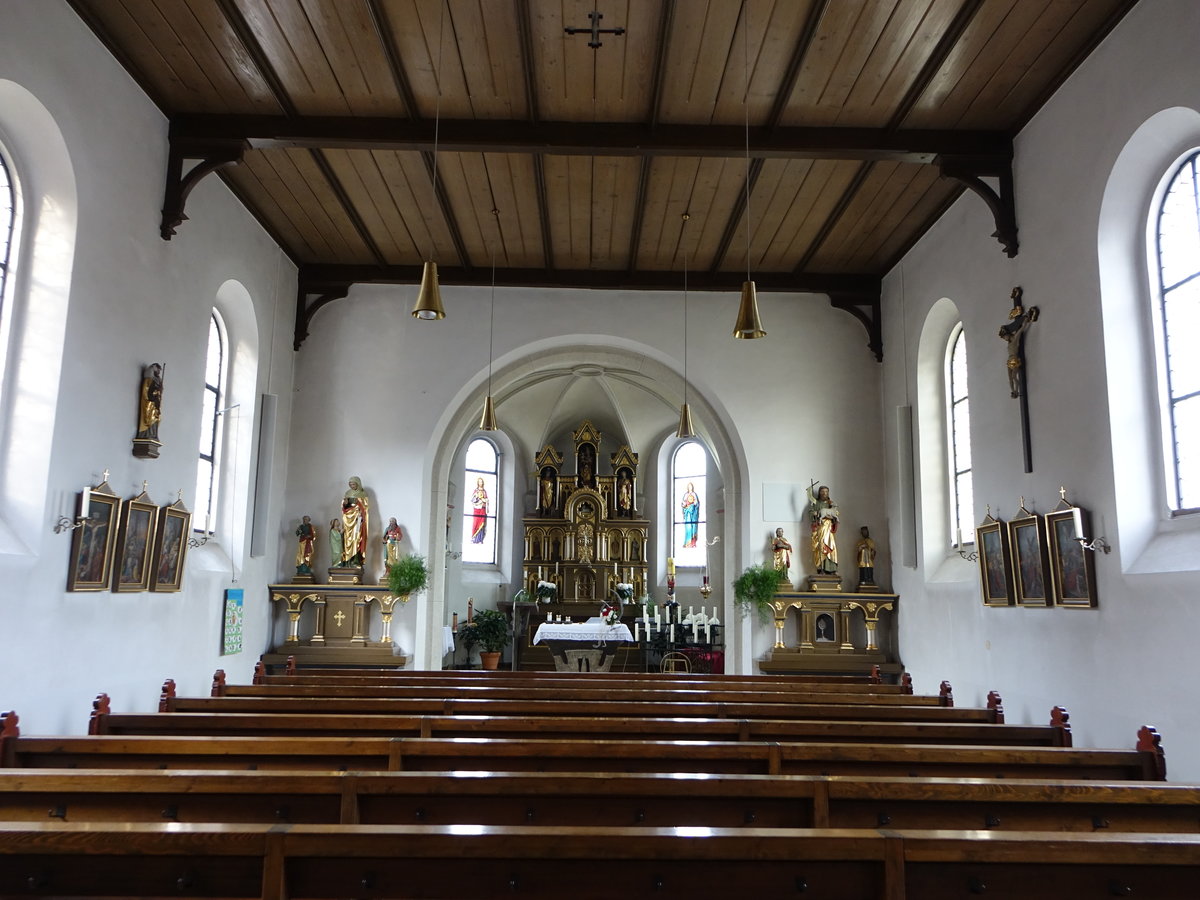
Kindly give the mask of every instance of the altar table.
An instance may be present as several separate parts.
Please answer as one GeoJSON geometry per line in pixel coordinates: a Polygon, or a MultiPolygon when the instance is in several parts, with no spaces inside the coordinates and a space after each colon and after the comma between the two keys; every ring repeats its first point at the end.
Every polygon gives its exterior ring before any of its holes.
{"type": "Polygon", "coordinates": [[[601,622],[574,624],[546,623],[539,625],[532,641],[533,645],[544,641],[551,649],[557,671],[609,671],[614,654],[607,645],[633,641],[633,636],[628,627],[622,623],[607,626],[601,622]],[[581,645],[586,643],[593,646],[585,650],[581,645]]]}

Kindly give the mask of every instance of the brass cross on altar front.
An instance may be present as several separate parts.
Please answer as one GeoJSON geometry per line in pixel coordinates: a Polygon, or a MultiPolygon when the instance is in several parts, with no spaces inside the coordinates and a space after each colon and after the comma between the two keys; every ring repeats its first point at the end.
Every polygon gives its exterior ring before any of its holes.
{"type": "Polygon", "coordinates": [[[339,610],[333,617],[338,627],[341,627],[346,616],[344,612],[339,610]]]}

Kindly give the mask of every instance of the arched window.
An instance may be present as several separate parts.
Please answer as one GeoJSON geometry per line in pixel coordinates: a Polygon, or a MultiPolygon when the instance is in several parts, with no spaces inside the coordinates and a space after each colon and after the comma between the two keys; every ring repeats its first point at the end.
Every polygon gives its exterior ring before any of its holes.
{"type": "Polygon", "coordinates": [[[10,265],[11,250],[16,222],[16,191],[7,161],[3,152],[0,152],[0,314],[3,310],[10,265]]]}
{"type": "Polygon", "coordinates": [[[969,401],[965,336],[960,322],[952,332],[948,342],[945,383],[947,408],[948,465],[951,526],[954,530],[954,547],[974,543],[973,491],[969,401]]]}
{"type": "Polygon", "coordinates": [[[210,533],[215,516],[219,489],[222,399],[224,391],[226,356],[222,322],[214,309],[210,320],[204,381],[196,488],[196,501],[193,516],[194,529],[210,533]]]}
{"type": "Polygon", "coordinates": [[[497,540],[497,511],[499,507],[498,482],[498,470],[499,454],[494,444],[483,438],[476,438],[469,443],[466,454],[464,479],[462,557],[464,563],[495,564],[497,540]]]}
{"type": "Polygon", "coordinates": [[[672,460],[672,483],[673,523],[670,555],[677,566],[702,567],[705,563],[706,535],[706,520],[708,501],[706,487],[707,453],[702,444],[696,441],[688,441],[677,447],[672,460]]]}
{"type": "Polygon", "coordinates": [[[1196,352],[1195,339],[1200,330],[1200,157],[1200,150],[1189,155],[1173,173],[1158,210],[1155,249],[1156,257],[1150,269],[1158,271],[1156,314],[1156,345],[1162,422],[1167,499],[1172,512],[1200,510],[1200,356],[1196,352]]]}

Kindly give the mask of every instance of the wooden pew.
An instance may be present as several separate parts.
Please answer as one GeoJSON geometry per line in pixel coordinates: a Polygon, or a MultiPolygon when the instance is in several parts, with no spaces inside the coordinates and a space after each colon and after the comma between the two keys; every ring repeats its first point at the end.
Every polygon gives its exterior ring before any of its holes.
{"type": "MultiPolygon", "coordinates": [[[[896,685],[885,684],[879,665],[874,665],[862,675],[772,675],[768,674],[746,675],[698,673],[685,675],[651,672],[625,672],[589,673],[589,681],[680,682],[690,684],[775,685],[783,687],[805,684],[872,684],[878,686],[904,686],[911,692],[911,674],[902,672],[896,685]]],[[[529,672],[466,670],[441,670],[387,669],[356,667],[299,667],[293,657],[289,655],[285,672],[276,677],[307,675],[314,677],[359,677],[402,680],[436,678],[464,681],[539,681],[568,679],[578,677],[555,672],[529,672]]],[[[255,665],[254,682],[268,675],[268,666],[260,659],[255,665]]]]}
{"type": "Polygon", "coordinates": [[[446,898],[518,896],[541,898],[610,898],[744,896],[781,897],[807,892],[834,899],[937,900],[980,894],[1036,900],[1060,900],[1065,896],[1132,895],[1165,900],[1194,897],[1200,870],[1200,836],[1189,834],[1117,834],[839,829],[647,829],[588,826],[422,826],[211,824],[0,823],[0,893],[9,896],[205,896],[283,898],[372,896],[446,898]]]}
{"type": "MultiPolygon", "coordinates": [[[[216,709],[258,711],[299,711],[405,715],[446,714],[501,716],[586,716],[726,718],[764,718],[885,719],[911,721],[949,721],[1004,722],[1000,702],[987,708],[943,707],[927,704],[873,703],[864,698],[833,697],[828,700],[808,698],[808,702],[773,703],[748,701],[672,700],[641,701],[591,697],[584,699],[510,696],[501,698],[380,696],[377,688],[365,696],[324,696],[302,697],[264,693],[252,697],[180,698],[165,690],[159,703],[162,712],[189,712],[216,709]]],[[[270,692],[269,686],[258,686],[259,692],[270,692]]]]}
{"type": "Polygon", "coordinates": [[[686,772],[721,774],[787,774],[910,777],[1021,778],[1110,781],[1166,779],[1160,748],[1121,750],[896,744],[733,742],[510,739],[462,738],[292,737],[133,736],[7,737],[0,741],[0,757],[5,767],[362,771],[686,772]]]}
{"type": "Polygon", "coordinates": [[[0,772],[0,821],[229,822],[360,824],[572,825],[585,820],[591,825],[654,827],[734,827],[932,828],[1065,831],[1200,832],[1200,786],[1142,782],[1111,783],[1017,780],[624,773],[490,773],[487,777],[453,772],[335,773],[23,769],[0,772]]]}
{"type": "Polygon", "coordinates": [[[97,711],[91,721],[90,734],[307,736],[316,734],[347,736],[418,737],[554,738],[559,740],[628,739],[730,741],[917,743],[1020,746],[1069,746],[1070,732],[1050,725],[998,725],[976,722],[825,720],[720,719],[599,716],[482,716],[392,715],[366,710],[355,712],[307,709],[302,703],[293,714],[276,710],[269,704],[254,702],[245,707],[236,701],[235,712],[218,706],[207,712],[183,712],[126,714],[97,711]]]}
{"type": "Polygon", "coordinates": [[[371,683],[351,678],[323,680],[306,678],[304,683],[271,682],[262,684],[240,685],[221,684],[215,681],[210,696],[225,697],[297,696],[302,697],[368,697],[414,699],[532,699],[668,702],[821,703],[855,703],[872,705],[945,706],[940,696],[906,694],[896,691],[883,694],[860,689],[871,685],[854,686],[853,690],[827,690],[825,686],[813,686],[808,691],[728,690],[719,686],[707,687],[691,685],[682,688],[620,685],[612,688],[592,686],[565,683],[526,685],[492,684],[371,683]]]}

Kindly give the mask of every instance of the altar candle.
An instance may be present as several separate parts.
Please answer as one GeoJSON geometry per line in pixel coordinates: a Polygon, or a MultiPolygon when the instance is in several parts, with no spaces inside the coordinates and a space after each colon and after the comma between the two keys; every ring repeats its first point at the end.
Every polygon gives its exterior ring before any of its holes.
{"type": "Polygon", "coordinates": [[[632,572],[632,568],[628,568],[626,571],[626,583],[632,584],[633,579],[632,572]]]}
{"type": "Polygon", "coordinates": [[[86,519],[89,517],[91,494],[91,490],[90,486],[85,486],[82,492],[80,504],[80,519],[86,519]]]}
{"type": "Polygon", "coordinates": [[[469,598],[468,602],[467,619],[468,623],[471,623],[473,620],[473,598],[469,598]]]}
{"type": "Polygon", "coordinates": [[[698,643],[698,627],[694,620],[692,626],[693,636],[692,634],[692,639],[694,643],[698,643]]]}
{"type": "Polygon", "coordinates": [[[962,537],[962,532],[961,528],[958,528],[956,534],[956,546],[960,548],[963,546],[962,537]]]}
{"type": "Polygon", "coordinates": [[[635,621],[635,625],[634,634],[635,642],[640,642],[640,624],[635,621]]]}
{"type": "Polygon", "coordinates": [[[544,580],[544,576],[543,567],[539,566],[538,573],[539,582],[544,580]]]}
{"type": "Polygon", "coordinates": [[[711,633],[710,626],[707,621],[704,626],[705,636],[705,644],[711,644],[711,633]]]}
{"type": "Polygon", "coordinates": [[[1081,510],[1078,506],[1072,509],[1072,514],[1075,532],[1075,537],[1077,540],[1081,540],[1085,538],[1083,531],[1081,514],[1081,510]]]}
{"type": "Polygon", "coordinates": [[[458,613],[454,611],[452,619],[452,632],[457,634],[458,630],[458,613]]]}
{"type": "Polygon", "coordinates": [[[673,558],[667,558],[667,574],[673,576],[676,574],[675,563],[673,558]]]}
{"type": "Polygon", "coordinates": [[[557,576],[559,573],[559,562],[556,561],[555,568],[555,575],[557,576]]]}
{"type": "Polygon", "coordinates": [[[549,612],[547,612],[546,617],[546,621],[550,624],[553,620],[553,613],[549,612]]]}
{"type": "Polygon", "coordinates": [[[620,577],[619,576],[617,559],[613,559],[613,570],[614,576],[620,577]]]}
{"type": "Polygon", "coordinates": [[[670,643],[675,643],[675,627],[672,623],[669,628],[670,636],[670,643]]]}
{"type": "Polygon", "coordinates": [[[643,604],[643,618],[648,624],[649,622],[648,612],[648,608],[646,604],[643,604]]]}
{"type": "Polygon", "coordinates": [[[694,617],[694,608],[690,605],[688,608],[688,613],[689,617],[694,617]]]}
{"type": "Polygon", "coordinates": [[[660,609],[656,606],[655,615],[655,624],[656,630],[661,630],[661,622],[660,609]]]}

